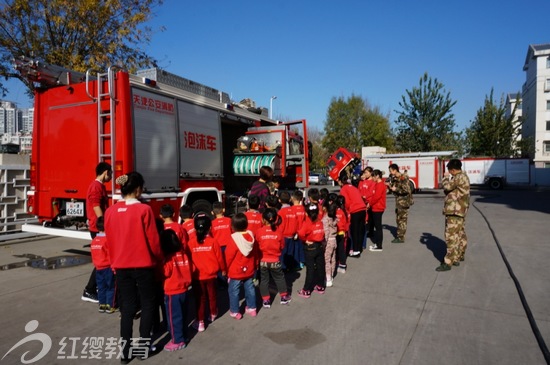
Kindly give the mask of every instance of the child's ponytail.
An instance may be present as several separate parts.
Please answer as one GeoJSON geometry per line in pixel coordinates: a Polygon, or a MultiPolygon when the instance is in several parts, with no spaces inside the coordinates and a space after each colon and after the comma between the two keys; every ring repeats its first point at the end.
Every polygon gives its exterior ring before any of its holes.
{"type": "Polygon", "coordinates": [[[282,218],[280,217],[275,209],[271,208],[267,208],[262,215],[263,220],[265,220],[268,224],[269,222],[272,231],[276,231],[278,227],[282,222],[282,218]]]}
{"type": "Polygon", "coordinates": [[[306,213],[311,220],[312,222],[316,222],[318,218],[319,214],[319,209],[317,204],[314,203],[310,203],[305,206],[306,213]]]}
{"type": "Polygon", "coordinates": [[[200,213],[194,217],[194,226],[196,231],[197,241],[202,244],[210,231],[211,225],[211,219],[204,213],[200,213]]]}

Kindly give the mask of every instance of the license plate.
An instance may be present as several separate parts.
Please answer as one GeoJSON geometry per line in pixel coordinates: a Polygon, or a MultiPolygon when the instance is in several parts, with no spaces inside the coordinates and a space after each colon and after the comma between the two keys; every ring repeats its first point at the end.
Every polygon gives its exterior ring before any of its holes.
{"type": "Polygon", "coordinates": [[[84,215],[84,203],[82,202],[67,202],[66,205],[66,214],[69,216],[74,216],[83,217],[84,215]]]}

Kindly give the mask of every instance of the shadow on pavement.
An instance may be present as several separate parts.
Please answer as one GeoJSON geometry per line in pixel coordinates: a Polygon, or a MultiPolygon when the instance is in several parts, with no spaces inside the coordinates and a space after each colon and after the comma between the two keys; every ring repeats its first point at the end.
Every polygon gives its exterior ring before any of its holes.
{"type": "Polygon", "coordinates": [[[420,238],[420,242],[427,247],[427,249],[431,251],[433,255],[438,261],[438,262],[442,262],[446,254],[446,243],[440,238],[435,236],[430,233],[424,232],[420,238]]]}
{"type": "Polygon", "coordinates": [[[396,237],[397,233],[397,227],[388,225],[387,224],[383,224],[382,228],[390,232],[390,234],[394,237],[396,237]]]}

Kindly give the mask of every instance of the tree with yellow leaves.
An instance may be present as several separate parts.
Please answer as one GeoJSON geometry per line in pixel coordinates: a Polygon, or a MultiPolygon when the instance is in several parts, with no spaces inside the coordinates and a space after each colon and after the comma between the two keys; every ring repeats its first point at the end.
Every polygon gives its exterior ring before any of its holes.
{"type": "MultiPolygon", "coordinates": [[[[144,24],[151,19],[155,7],[162,5],[163,0],[6,0],[0,4],[0,74],[5,78],[17,78],[27,85],[31,93],[34,86],[13,70],[12,59],[22,56],[30,56],[51,64],[62,66],[68,69],[83,72],[89,69],[104,70],[111,65],[119,65],[132,72],[139,68],[149,67],[155,64],[155,59],[146,54],[143,47],[149,43],[154,30],[144,24]]],[[[7,92],[0,79],[0,96],[7,92]]]]}

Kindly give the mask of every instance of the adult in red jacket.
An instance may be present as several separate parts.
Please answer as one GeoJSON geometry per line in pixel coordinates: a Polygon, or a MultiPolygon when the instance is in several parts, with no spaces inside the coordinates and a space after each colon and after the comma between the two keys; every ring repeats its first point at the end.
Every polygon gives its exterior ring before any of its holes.
{"type": "Polygon", "coordinates": [[[358,186],[364,201],[367,206],[367,219],[365,236],[363,242],[363,249],[365,249],[367,244],[367,236],[372,238],[374,231],[372,220],[372,209],[371,199],[374,193],[374,187],[376,183],[372,175],[373,171],[373,167],[368,166],[362,171],[361,180],[358,186]]]}
{"type": "MultiPolygon", "coordinates": [[[[108,208],[105,214],[105,231],[109,241],[109,255],[111,259],[111,266],[116,272],[117,287],[120,291],[121,323],[120,334],[124,342],[122,362],[129,362],[130,349],[134,317],[138,310],[138,298],[141,305],[140,338],[140,346],[144,346],[143,340],[150,338],[153,324],[154,312],[156,308],[155,268],[163,263],[163,257],[154,215],[150,206],[141,203],[138,199],[143,192],[144,180],[141,174],[137,172],[131,172],[116,179],[116,183],[120,185],[123,200],[108,208]]],[[[146,351],[150,350],[147,345],[146,351]]],[[[140,356],[144,351],[140,351],[140,356]]]]}
{"type": "Polygon", "coordinates": [[[339,177],[338,182],[341,188],[340,195],[345,197],[346,210],[350,217],[350,235],[352,242],[352,252],[349,256],[359,257],[361,253],[365,231],[366,211],[366,205],[359,190],[348,182],[348,177],[346,172],[342,172],[339,177]]]}
{"type": "Polygon", "coordinates": [[[382,216],[386,208],[386,195],[387,189],[385,182],[382,178],[383,174],[380,170],[374,170],[373,175],[375,183],[374,188],[374,193],[371,199],[372,218],[373,234],[371,237],[373,244],[369,248],[370,251],[382,251],[383,236],[382,225],[382,216]]]}

